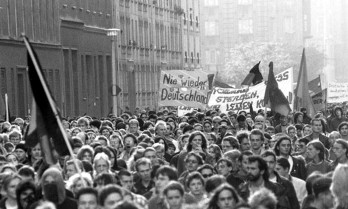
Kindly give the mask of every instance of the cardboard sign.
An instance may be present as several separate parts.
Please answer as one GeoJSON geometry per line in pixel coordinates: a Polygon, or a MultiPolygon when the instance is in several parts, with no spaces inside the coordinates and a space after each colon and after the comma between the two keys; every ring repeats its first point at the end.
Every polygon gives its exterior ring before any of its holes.
{"type": "MultiPolygon", "coordinates": [[[[263,101],[266,88],[266,82],[259,83],[260,84],[246,88],[237,89],[229,88],[228,89],[218,88],[213,89],[210,99],[207,106],[218,108],[223,112],[234,111],[238,111],[243,110],[248,111],[251,104],[254,110],[264,109],[264,103],[263,101]]],[[[293,68],[290,68],[275,76],[278,83],[280,89],[288,99],[290,104],[290,107],[293,108],[293,68]]]]}
{"type": "Polygon", "coordinates": [[[193,112],[194,108],[191,107],[179,106],[178,107],[177,113],[179,117],[184,116],[188,113],[189,113],[193,112]]]}
{"type": "Polygon", "coordinates": [[[327,102],[330,103],[338,103],[347,102],[348,100],[348,83],[328,83],[327,94],[327,102]]]}
{"type": "Polygon", "coordinates": [[[312,99],[315,111],[325,110],[323,109],[325,109],[326,101],[327,89],[324,89],[324,90],[312,96],[312,99]]]}
{"type": "Polygon", "coordinates": [[[171,70],[167,71],[161,71],[159,103],[159,106],[184,106],[200,108],[205,108],[208,102],[208,98],[207,95],[209,86],[208,81],[208,74],[200,70],[193,71],[177,70],[171,70]]]}

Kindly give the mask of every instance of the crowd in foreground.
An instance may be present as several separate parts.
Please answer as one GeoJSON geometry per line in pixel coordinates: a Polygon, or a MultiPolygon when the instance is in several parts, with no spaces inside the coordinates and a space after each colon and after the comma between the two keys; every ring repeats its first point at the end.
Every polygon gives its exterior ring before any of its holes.
{"type": "Polygon", "coordinates": [[[1,192],[0,209],[33,209],[37,208],[64,209],[185,209],[314,209],[348,209],[348,120],[341,107],[335,107],[329,115],[319,112],[311,118],[304,108],[287,116],[266,114],[262,111],[249,113],[245,111],[221,113],[217,110],[202,111],[196,110],[178,118],[176,111],[163,110],[158,112],[144,111],[134,115],[125,113],[118,117],[111,115],[105,118],[98,119],[87,116],[71,119],[63,119],[62,122],[69,136],[74,155],[60,156],[52,149],[57,161],[56,165],[48,165],[39,143],[30,149],[25,143],[24,134],[29,122],[17,117],[12,123],[0,121],[0,182],[1,192]]]}

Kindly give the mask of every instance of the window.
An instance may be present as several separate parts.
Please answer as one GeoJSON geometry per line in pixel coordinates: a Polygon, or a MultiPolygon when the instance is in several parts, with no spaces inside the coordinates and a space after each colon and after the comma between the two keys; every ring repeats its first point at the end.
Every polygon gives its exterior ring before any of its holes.
{"type": "Polygon", "coordinates": [[[204,6],[218,6],[219,4],[219,0],[204,0],[204,6]]]}
{"type": "Polygon", "coordinates": [[[205,35],[208,36],[214,36],[218,34],[218,26],[216,22],[214,21],[208,21],[206,22],[205,23],[205,35]]]}
{"type": "Polygon", "coordinates": [[[293,18],[291,17],[285,17],[284,22],[284,32],[287,33],[294,33],[293,18]]]}
{"type": "Polygon", "coordinates": [[[252,0],[238,0],[238,4],[241,5],[251,5],[252,4],[252,0]]]}
{"type": "Polygon", "coordinates": [[[238,21],[238,28],[239,34],[252,34],[253,32],[253,20],[251,19],[242,19],[238,21]]]}

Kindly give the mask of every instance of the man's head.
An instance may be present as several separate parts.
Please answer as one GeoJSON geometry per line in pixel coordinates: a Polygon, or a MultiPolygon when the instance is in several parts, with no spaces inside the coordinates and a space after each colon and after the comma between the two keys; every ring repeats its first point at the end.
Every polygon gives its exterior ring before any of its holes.
{"type": "Polygon", "coordinates": [[[340,123],[338,127],[338,130],[342,137],[347,137],[348,135],[348,122],[344,121],[345,122],[340,123]]]}
{"type": "Polygon", "coordinates": [[[317,118],[313,118],[311,122],[312,127],[312,131],[315,133],[321,133],[323,128],[322,125],[321,119],[317,118]]]}
{"type": "Polygon", "coordinates": [[[227,136],[222,139],[222,143],[221,145],[223,153],[227,153],[225,152],[235,149],[239,149],[239,143],[237,139],[235,137],[231,136],[227,136]]]}
{"type": "Polygon", "coordinates": [[[257,150],[261,149],[264,141],[264,136],[261,130],[255,129],[253,129],[250,134],[249,136],[251,144],[252,150],[257,150]]]}
{"type": "Polygon", "coordinates": [[[292,139],[294,139],[297,133],[296,127],[291,125],[292,126],[288,126],[286,129],[286,132],[288,136],[292,139]]]}
{"type": "Polygon", "coordinates": [[[288,178],[289,176],[290,163],[289,162],[286,158],[282,157],[278,158],[277,160],[275,169],[279,175],[285,178],[288,178]]]}
{"type": "Polygon", "coordinates": [[[275,145],[274,150],[275,154],[278,156],[289,156],[291,153],[291,141],[290,137],[286,135],[281,135],[275,145]]]}
{"type": "Polygon", "coordinates": [[[176,169],[172,167],[168,166],[163,166],[159,168],[158,169],[156,172],[156,176],[155,174],[156,179],[155,183],[156,191],[160,193],[162,192],[166,185],[168,185],[169,182],[173,180],[173,181],[177,181],[178,177],[178,175],[176,169]]]}
{"type": "Polygon", "coordinates": [[[340,107],[335,107],[334,112],[337,118],[342,118],[343,112],[342,108],[340,107]]]}
{"type": "Polygon", "coordinates": [[[99,203],[103,209],[114,209],[115,205],[123,199],[124,193],[121,187],[118,186],[114,184],[112,185],[105,185],[104,188],[103,186],[99,192],[99,197],[98,195],[99,203]]]}
{"type": "Polygon", "coordinates": [[[216,164],[216,170],[219,172],[217,173],[226,177],[229,175],[232,170],[232,162],[224,158],[223,158],[219,160],[218,161],[216,164]]]}
{"type": "Polygon", "coordinates": [[[323,209],[328,209],[333,208],[334,204],[334,198],[332,193],[330,189],[330,187],[332,183],[332,179],[328,177],[320,177],[315,180],[314,181],[312,186],[314,195],[315,197],[315,202],[321,205],[323,209]]]}
{"type": "Polygon", "coordinates": [[[87,118],[83,117],[79,118],[77,121],[77,125],[81,130],[81,131],[85,132],[84,131],[89,128],[89,120],[87,118]]]}
{"type": "Polygon", "coordinates": [[[76,199],[78,202],[78,208],[81,209],[97,209],[98,207],[98,191],[95,189],[90,187],[86,187],[79,190],[76,195],[76,199]]]}
{"type": "Polygon", "coordinates": [[[266,161],[268,168],[268,173],[270,174],[274,172],[275,171],[276,163],[276,155],[271,151],[266,151],[262,154],[262,158],[266,161]]]}
{"type": "Polygon", "coordinates": [[[166,124],[164,121],[158,121],[155,126],[155,130],[156,136],[162,136],[164,137],[166,133],[167,129],[166,124]]]}
{"type": "Polygon", "coordinates": [[[249,136],[249,133],[244,131],[240,131],[242,132],[238,132],[236,138],[237,138],[240,145],[240,151],[243,152],[243,151],[250,150],[251,148],[249,136]]]}
{"type": "Polygon", "coordinates": [[[307,145],[309,142],[310,141],[306,138],[302,138],[300,139],[295,142],[296,144],[295,149],[297,150],[295,150],[297,153],[302,155],[306,153],[307,149],[307,145]]]}
{"type": "Polygon", "coordinates": [[[287,126],[289,121],[287,116],[281,115],[280,118],[280,122],[282,126],[287,126]]]}
{"type": "Polygon", "coordinates": [[[201,166],[196,170],[200,173],[201,173],[201,174],[205,180],[210,177],[214,175],[214,167],[211,165],[209,164],[205,164],[201,166]]]}
{"type": "Polygon", "coordinates": [[[17,157],[18,161],[21,162],[25,161],[27,157],[27,149],[24,144],[20,144],[22,143],[18,144],[17,144],[15,148],[14,152],[17,157]]]}
{"type": "Polygon", "coordinates": [[[19,144],[22,139],[22,134],[17,130],[12,130],[9,134],[9,140],[12,144],[16,146],[18,144],[19,144]]]}
{"type": "Polygon", "coordinates": [[[149,181],[151,180],[152,164],[150,159],[144,157],[139,159],[138,159],[135,164],[136,169],[142,181],[149,181]]]}
{"type": "Polygon", "coordinates": [[[133,191],[132,190],[134,184],[133,179],[133,175],[127,170],[121,170],[118,174],[118,175],[120,182],[121,187],[129,191],[133,191]]]}
{"type": "Polygon", "coordinates": [[[139,128],[139,124],[138,120],[134,119],[130,119],[132,120],[129,120],[129,132],[134,134],[135,132],[136,134],[139,128]]]}
{"type": "Polygon", "coordinates": [[[248,172],[247,176],[249,181],[251,182],[255,182],[260,180],[261,179],[265,180],[263,181],[268,181],[269,177],[268,168],[266,161],[264,160],[259,156],[256,156],[252,155],[254,156],[249,156],[248,161],[248,172]]]}
{"type": "Polygon", "coordinates": [[[239,162],[239,166],[241,171],[244,171],[242,172],[246,173],[248,172],[248,168],[249,160],[248,161],[249,156],[251,156],[254,154],[249,150],[242,152],[238,160],[239,162]]]}

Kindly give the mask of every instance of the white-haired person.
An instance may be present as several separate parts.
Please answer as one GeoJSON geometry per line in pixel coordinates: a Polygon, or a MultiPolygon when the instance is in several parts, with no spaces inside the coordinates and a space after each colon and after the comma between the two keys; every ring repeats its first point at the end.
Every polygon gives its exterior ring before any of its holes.
{"type": "Polygon", "coordinates": [[[109,157],[104,153],[102,152],[95,155],[93,162],[94,176],[96,176],[101,173],[111,173],[110,168],[110,162],[109,157]]]}
{"type": "Polygon", "coordinates": [[[339,164],[335,169],[333,173],[332,180],[331,190],[335,199],[336,204],[335,209],[348,209],[348,177],[347,179],[348,173],[348,165],[346,164],[339,164]]]}
{"type": "Polygon", "coordinates": [[[251,208],[252,209],[275,209],[277,208],[277,204],[278,202],[276,197],[272,191],[271,191],[266,188],[262,188],[258,190],[249,197],[248,202],[251,208]]]}
{"type": "Polygon", "coordinates": [[[92,178],[90,174],[85,172],[81,172],[81,174],[77,173],[71,176],[68,181],[66,185],[66,188],[73,192],[73,193],[75,197],[79,190],[85,187],[93,187],[93,182],[92,178]]]}

